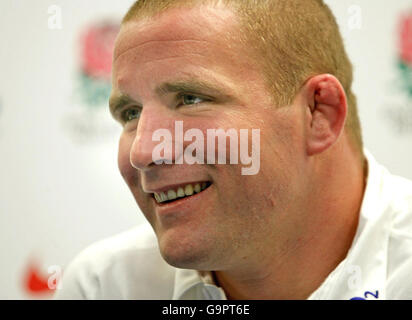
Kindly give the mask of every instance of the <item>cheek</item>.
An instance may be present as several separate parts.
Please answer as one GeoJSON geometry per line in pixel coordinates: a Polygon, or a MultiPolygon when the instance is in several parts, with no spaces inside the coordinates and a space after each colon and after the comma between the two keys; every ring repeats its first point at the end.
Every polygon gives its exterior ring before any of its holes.
{"type": "Polygon", "coordinates": [[[123,133],[120,138],[119,142],[118,151],[118,167],[121,174],[124,179],[130,187],[134,181],[138,181],[137,176],[137,169],[133,168],[130,162],[130,152],[133,141],[127,134],[123,133]]]}
{"type": "MultiPolygon", "coordinates": [[[[128,136],[127,131],[121,135],[119,142],[118,155],[118,167],[121,174],[124,180],[128,186],[141,210],[146,214],[149,212],[150,206],[149,207],[150,199],[146,197],[141,187],[141,178],[138,170],[131,165],[130,158],[130,153],[131,147],[133,143],[133,138],[128,136]]],[[[147,215],[150,222],[151,220],[147,215]]]]}

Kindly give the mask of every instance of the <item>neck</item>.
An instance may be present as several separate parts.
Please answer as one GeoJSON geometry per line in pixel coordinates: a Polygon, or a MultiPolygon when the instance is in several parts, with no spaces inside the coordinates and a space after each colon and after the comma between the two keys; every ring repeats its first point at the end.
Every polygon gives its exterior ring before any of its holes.
{"type": "Polygon", "coordinates": [[[215,272],[215,278],[218,283],[225,291],[228,299],[307,299],[346,256],[357,230],[358,219],[365,186],[365,176],[363,164],[349,146],[342,143],[322,156],[314,159],[311,166],[313,174],[310,179],[310,195],[302,205],[300,217],[307,217],[301,221],[303,232],[283,240],[282,244],[269,244],[272,249],[269,253],[278,252],[267,261],[267,255],[253,259],[259,262],[243,270],[235,269],[215,272]],[[280,246],[287,249],[278,250],[280,246]]]}

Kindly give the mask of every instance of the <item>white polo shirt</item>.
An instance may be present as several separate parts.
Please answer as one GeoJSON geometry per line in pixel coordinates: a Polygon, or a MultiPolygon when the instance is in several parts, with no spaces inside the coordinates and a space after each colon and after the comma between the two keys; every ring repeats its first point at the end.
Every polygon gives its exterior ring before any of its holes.
{"type": "MultiPolygon", "coordinates": [[[[309,299],[364,299],[368,300],[385,299],[412,299],[412,181],[392,175],[382,166],[378,164],[369,152],[365,151],[369,168],[366,190],[362,204],[357,232],[351,247],[346,257],[324,281],[318,289],[312,293],[309,299]]],[[[215,285],[211,273],[175,268],[167,264],[160,255],[155,234],[148,223],[113,237],[97,242],[84,250],[71,262],[64,272],[61,289],[56,291],[54,299],[194,299],[214,300],[226,299],[224,291],[215,285]]]]}

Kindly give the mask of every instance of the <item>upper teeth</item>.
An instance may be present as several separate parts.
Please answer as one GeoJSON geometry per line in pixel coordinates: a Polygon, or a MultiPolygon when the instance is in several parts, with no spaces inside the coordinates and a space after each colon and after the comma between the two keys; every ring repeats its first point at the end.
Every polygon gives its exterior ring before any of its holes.
{"type": "Polygon", "coordinates": [[[177,188],[177,190],[171,189],[164,192],[158,193],[155,192],[154,195],[155,198],[158,203],[161,203],[166,201],[193,195],[194,193],[198,193],[205,189],[208,183],[204,182],[202,183],[197,183],[193,185],[192,184],[188,184],[184,186],[177,188]]]}

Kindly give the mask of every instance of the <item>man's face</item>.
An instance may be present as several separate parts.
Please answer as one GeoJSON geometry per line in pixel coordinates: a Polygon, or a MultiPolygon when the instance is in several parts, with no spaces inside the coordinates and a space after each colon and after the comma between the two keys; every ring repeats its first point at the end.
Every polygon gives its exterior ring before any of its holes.
{"type": "MultiPolygon", "coordinates": [[[[236,41],[228,42],[223,35],[236,27],[236,17],[229,9],[200,7],[191,9],[171,9],[159,17],[130,22],[123,26],[116,43],[114,60],[112,101],[121,95],[127,96],[130,101],[122,105],[113,114],[118,119],[123,117],[124,127],[119,144],[118,162],[120,171],[142,211],[157,235],[161,252],[166,261],[178,267],[205,270],[223,270],[241,262],[245,263],[272,250],[275,254],[274,243],[287,243],[287,239],[300,231],[297,223],[301,218],[294,214],[302,189],[302,164],[303,152],[301,107],[274,108],[260,71],[249,56],[249,51],[236,41]],[[183,121],[184,131],[194,128],[202,130],[204,137],[205,153],[207,144],[207,129],[234,129],[239,133],[241,129],[249,129],[249,153],[252,145],[251,129],[260,129],[260,171],[255,175],[241,175],[242,164],[153,164],[152,151],[159,142],[152,139],[153,132],[159,129],[168,129],[174,136],[175,130],[175,121],[183,121]],[[207,181],[210,186],[199,193],[165,204],[158,204],[153,195],[153,191],[167,189],[174,186],[207,181]]],[[[191,143],[186,141],[184,147],[191,143]]]]}

